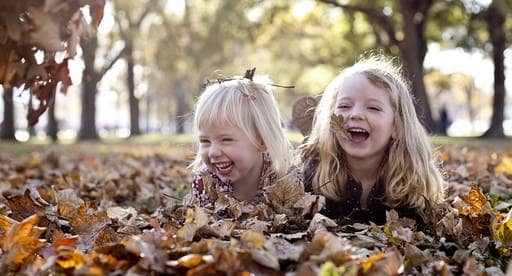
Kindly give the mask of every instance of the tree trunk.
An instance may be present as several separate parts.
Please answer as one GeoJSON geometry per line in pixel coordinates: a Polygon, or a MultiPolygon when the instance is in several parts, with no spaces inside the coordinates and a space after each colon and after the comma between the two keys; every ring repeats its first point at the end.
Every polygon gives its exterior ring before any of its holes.
{"type": "Polygon", "coordinates": [[[474,131],[474,125],[475,111],[472,105],[473,101],[473,97],[474,89],[475,91],[474,81],[470,81],[472,82],[464,88],[464,90],[466,94],[467,103],[468,115],[469,120],[471,124],[471,131],[474,131]]]}
{"type": "Polygon", "coordinates": [[[176,126],[176,134],[181,134],[185,133],[185,127],[186,117],[189,112],[189,108],[186,99],[186,87],[185,83],[187,82],[185,78],[183,78],[179,80],[178,79],[174,95],[175,95],[176,99],[176,114],[175,118],[176,126]]]}
{"type": "Polygon", "coordinates": [[[150,117],[151,113],[152,99],[151,95],[147,95],[146,98],[145,116],[146,117],[145,128],[145,132],[147,133],[151,131],[150,127],[150,117]]]}
{"type": "Polygon", "coordinates": [[[97,91],[97,84],[99,80],[99,76],[96,72],[94,67],[97,44],[97,36],[92,34],[90,38],[82,39],[80,43],[83,51],[83,59],[85,66],[82,78],[82,99],[81,124],[78,136],[78,140],[98,140],[99,138],[96,127],[95,117],[96,111],[95,103],[97,91]]]}
{"type": "Polygon", "coordinates": [[[126,46],[127,75],[127,84],[129,96],[130,116],[130,136],[135,136],[141,134],[139,123],[139,99],[135,95],[134,65],[133,54],[133,40],[130,38],[125,40],[126,46]]]}
{"type": "Polygon", "coordinates": [[[1,125],[0,134],[0,139],[5,140],[16,141],[15,134],[14,114],[13,91],[12,87],[10,88],[4,88],[3,98],[4,106],[4,112],[3,121],[1,125]]]}
{"type": "Polygon", "coordinates": [[[54,98],[53,97],[53,102],[49,104],[48,111],[47,135],[51,140],[53,143],[57,142],[58,138],[58,123],[55,114],[55,106],[56,94],[54,98]]]}
{"type": "Polygon", "coordinates": [[[412,81],[412,92],[415,98],[415,108],[418,116],[429,133],[435,131],[435,125],[430,108],[430,104],[423,80],[424,74],[423,64],[427,50],[427,44],[425,36],[425,24],[428,12],[432,5],[432,1],[418,0],[413,1],[407,0],[400,0],[400,7],[403,18],[403,28],[404,38],[399,44],[401,58],[403,62],[406,76],[412,81]]]}
{"type": "Polygon", "coordinates": [[[502,3],[498,3],[502,0],[494,0],[489,7],[485,16],[485,19],[493,48],[492,53],[494,68],[494,86],[493,111],[489,129],[481,137],[498,138],[505,137],[503,128],[504,114],[504,107],[506,96],[504,66],[504,55],[506,40],[506,36],[504,28],[505,17],[500,7],[502,3]]]}

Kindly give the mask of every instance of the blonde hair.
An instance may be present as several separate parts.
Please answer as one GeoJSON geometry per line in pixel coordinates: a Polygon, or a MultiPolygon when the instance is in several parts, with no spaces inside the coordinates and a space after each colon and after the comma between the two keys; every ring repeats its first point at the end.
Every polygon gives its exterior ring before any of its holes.
{"type": "Polygon", "coordinates": [[[396,129],[397,137],[391,141],[386,156],[382,162],[379,173],[379,178],[385,186],[385,194],[386,202],[391,208],[404,204],[419,208],[425,208],[425,199],[432,203],[439,203],[444,199],[443,180],[433,156],[433,149],[426,132],[416,114],[408,84],[402,76],[401,68],[393,64],[393,60],[384,56],[371,56],[357,62],[352,66],[344,70],[326,87],[315,113],[312,131],[305,143],[300,149],[302,159],[305,165],[310,159],[318,157],[320,162],[312,179],[313,190],[333,200],[339,200],[343,198],[349,172],[344,156],[344,151],[338,143],[334,133],[330,131],[330,120],[335,108],[337,95],[345,78],[357,74],[363,75],[374,85],[388,92],[394,112],[394,124],[396,129]]]}
{"type": "MultiPolygon", "coordinates": [[[[227,124],[230,126],[239,128],[250,140],[257,148],[261,148],[263,143],[265,150],[269,155],[271,159],[273,168],[279,177],[285,176],[292,161],[292,146],[287,138],[283,127],[281,118],[273,92],[269,85],[265,85],[245,78],[231,80],[213,84],[208,86],[200,96],[197,102],[193,120],[194,132],[197,135],[199,128],[206,125],[211,126],[222,124],[227,124]]],[[[194,170],[198,170],[203,163],[200,153],[198,151],[195,158],[191,166],[194,170]]]]}

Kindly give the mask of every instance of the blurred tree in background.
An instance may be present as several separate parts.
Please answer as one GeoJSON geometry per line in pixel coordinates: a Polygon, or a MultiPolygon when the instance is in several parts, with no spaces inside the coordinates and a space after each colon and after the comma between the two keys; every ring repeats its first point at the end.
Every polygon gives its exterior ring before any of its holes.
{"type": "MultiPolygon", "coordinates": [[[[242,74],[246,68],[257,67],[256,74],[268,74],[274,84],[295,85],[294,89],[277,89],[276,94],[284,116],[290,113],[291,103],[300,95],[319,95],[326,85],[340,70],[356,61],[360,56],[369,52],[380,52],[399,57],[410,80],[416,99],[418,114],[430,132],[436,129],[437,112],[442,106],[445,98],[456,99],[456,103],[450,102],[454,116],[466,118],[470,122],[492,118],[487,136],[500,137],[504,135],[503,125],[506,114],[505,65],[505,49],[510,46],[510,38],[505,37],[512,29],[510,6],[512,0],[477,1],[473,0],[458,1],[440,0],[414,1],[346,1],[324,0],[315,1],[263,0],[184,0],[178,1],[156,0],[132,1],[110,0],[106,5],[107,22],[99,26],[92,23],[87,36],[81,38],[78,56],[83,62],[78,140],[99,139],[98,128],[106,127],[105,119],[112,123],[113,118],[97,117],[98,108],[114,111],[129,119],[127,123],[130,137],[146,131],[186,132],[192,108],[204,80],[242,74]],[[444,49],[463,47],[469,53],[483,52],[494,64],[494,95],[492,99],[476,86],[472,76],[461,74],[448,74],[432,69],[425,70],[424,63],[431,44],[444,49]],[[105,107],[105,102],[96,103],[98,94],[105,93],[104,89],[117,92],[116,106],[105,107]]],[[[13,139],[15,130],[12,97],[20,83],[6,80],[9,75],[0,70],[4,81],[2,137],[13,139]]],[[[24,16],[32,17],[34,6],[52,15],[61,14],[62,10],[44,8],[55,1],[47,1],[1,4],[10,9],[33,6],[24,16]]],[[[48,115],[47,134],[55,139],[58,128],[55,112],[51,107],[48,115]]],[[[94,18],[104,2],[91,0],[80,12],[94,18]]],[[[2,23],[10,39],[13,28],[10,13],[0,12],[2,23]]],[[[40,115],[44,109],[29,109],[33,123],[36,114],[40,115]]],[[[52,93],[41,102],[46,107],[54,98],[52,93]]],[[[42,95],[42,90],[32,86],[33,95],[42,95]]],[[[66,62],[64,66],[57,67],[68,77],[66,62]]],[[[119,122],[111,128],[123,128],[123,123],[119,122]]],[[[8,60],[7,52],[3,51],[2,60],[8,60]]],[[[31,75],[15,74],[19,79],[31,75]]],[[[37,68],[49,68],[34,62],[37,68]]],[[[43,55],[48,61],[53,55],[43,55]]],[[[67,2],[62,7],[73,6],[67,2]]],[[[4,43],[3,50],[10,46],[4,43]]]]}
{"type": "Polygon", "coordinates": [[[103,15],[104,1],[95,0],[87,1],[14,1],[2,0],[0,4],[0,83],[4,89],[4,120],[2,124],[2,138],[13,139],[14,120],[12,100],[13,86],[26,90],[30,93],[27,118],[30,127],[34,125],[42,114],[52,104],[58,84],[64,93],[71,84],[68,68],[68,60],[75,56],[77,44],[82,33],[88,29],[89,25],[85,23],[80,7],[89,5],[93,25],[99,24],[103,15]],[[36,104],[32,105],[34,96],[36,104]]]}

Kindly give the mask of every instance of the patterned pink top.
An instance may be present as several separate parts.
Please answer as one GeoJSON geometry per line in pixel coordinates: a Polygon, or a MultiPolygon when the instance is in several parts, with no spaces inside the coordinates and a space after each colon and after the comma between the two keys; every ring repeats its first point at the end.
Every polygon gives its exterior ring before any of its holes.
{"type": "MultiPolygon", "coordinates": [[[[214,173],[208,170],[205,164],[195,173],[192,185],[192,194],[199,202],[201,206],[206,207],[214,206],[214,200],[210,199],[207,192],[207,188],[205,185],[211,185],[214,187],[207,187],[212,189],[213,188],[220,192],[232,192],[233,188],[230,183],[225,183],[214,173]],[[203,178],[210,177],[208,181],[203,178]]],[[[263,199],[263,190],[262,188],[273,184],[277,178],[276,174],[272,169],[272,163],[269,154],[265,153],[263,157],[263,166],[258,187],[258,192],[253,202],[261,202],[263,199]]]]}

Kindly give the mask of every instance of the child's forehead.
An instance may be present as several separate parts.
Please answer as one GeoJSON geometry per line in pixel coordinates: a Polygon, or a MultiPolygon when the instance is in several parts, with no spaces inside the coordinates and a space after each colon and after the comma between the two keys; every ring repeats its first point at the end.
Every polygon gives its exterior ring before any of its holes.
{"type": "Polygon", "coordinates": [[[212,121],[208,121],[200,123],[198,127],[200,131],[207,131],[218,130],[216,131],[223,130],[233,130],[233,129],[237,130],[241,130],[240,126],[239,126],[232,122],[226,119],[219,118],[218,120],[212,121]]]}
{"type": "Polygon", "coordinates": [[[367,100],[384,101],[386,102],[391,100],[391,95],[387,88],[380,85],[376,83],[366,76],[362,74],[355,74],[357,75],[352,75],[342,81],[338,87],[336,94],[336,101],[345,100],[363,99],[367,100]]]}

